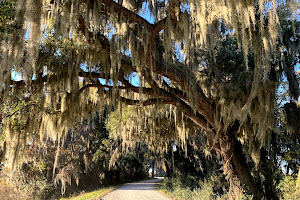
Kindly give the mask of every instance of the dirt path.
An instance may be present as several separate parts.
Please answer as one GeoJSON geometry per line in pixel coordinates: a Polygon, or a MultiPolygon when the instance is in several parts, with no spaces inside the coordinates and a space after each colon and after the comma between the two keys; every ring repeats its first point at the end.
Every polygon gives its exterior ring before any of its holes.
{"type": "Polygon", "coordinates": [[[117,189],[101,198],[101,200],[170,200],[170,199],[161,194],[156,188],[155,185],[157,182],[161,181],[162,178],[155,178],[157,179],[146,180],[129,184],[117,189]]]}

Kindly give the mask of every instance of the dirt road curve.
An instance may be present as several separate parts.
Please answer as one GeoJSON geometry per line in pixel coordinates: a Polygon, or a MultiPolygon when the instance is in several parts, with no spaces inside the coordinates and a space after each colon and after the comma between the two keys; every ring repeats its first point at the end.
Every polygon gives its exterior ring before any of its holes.
{"type": "Polygon", "coordinates": [[[161,194],[155,187],[155,183],[161,180],[160,178],[156,178],[158,179],[154,179],[137,182],[126,185],[108,194],[101,198],[101,200],[170,200],[170,199],[161,194]]]}

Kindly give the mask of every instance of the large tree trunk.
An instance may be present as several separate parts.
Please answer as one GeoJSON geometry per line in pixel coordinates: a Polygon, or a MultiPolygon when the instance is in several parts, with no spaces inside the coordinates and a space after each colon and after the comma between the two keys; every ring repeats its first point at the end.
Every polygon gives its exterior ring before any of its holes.
{"type": "Polygon", "coordinates": [[[274,184],[275,182],[277,173],[276,172],[276,166],[272,161],[268,159],[268,153],[266,150],[262,149],[261,148],[260,154],[261,152],[261,157],[259,167],[258,165],[259,172],[264,178],[260,180],[260,182],[262,193],[263,193],[266,200],[279,200],[278,194],[276,191],[276,185],[274,184]]]}
{"type": "Polygon", "coordinates": [[[223,136],[219,139],[220,145],[220,151],[223,163],[224,173],[225,175],[229,176],[230,186],[230,191],[233,195],[233,199],[238,199],[244,190],[245,191],[253,195],[255,200],[259,200],[261,196],[260,192],[248,168],[244,155],[242,154],[242,150],[237,140],[230,136],[233,134],[225,133],[221,135],[223,136]]]}

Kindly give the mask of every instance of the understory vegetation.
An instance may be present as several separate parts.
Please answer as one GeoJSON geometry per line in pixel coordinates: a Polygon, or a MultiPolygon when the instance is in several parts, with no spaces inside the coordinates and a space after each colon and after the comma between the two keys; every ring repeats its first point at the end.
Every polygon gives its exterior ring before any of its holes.
{"type": "Polygon", "coordinates": [[[295,200],[300,199],[300,177],[299,173],[297,178],[297,176],[293,176],[289,175],[285,176],[280,182],[278,186],[278,188],[281,192],[280,194],[282,199],[293,200],[295,200]]]}
{"type": "Polygon", "coordinates": [[[164,179],[163,182],[159,183],[158,188],[160,190],[166,194],[174,199],[187,200],[209,200],[213,199],[224,200],[229,199],[228,195],[225,188],[229,186],[219,180],[215,176],[208,180],[203,181],[196,178],[198,177],[178,176],[173,176],[164,179]],[[221,192],[219,194],[220,188],[221,192]]]}
{"type": "MultiPolygon", "coordinates": [[[[220,177],[214,175],[207,180],[202,181],[202,180],[192,176],[173,176],[165,178],[163,182],[159,183],[157,187],[161,191],[174,199],[183,200],[227,200],[231,198],[231,197],[227,190],[228,186],[224,180],[221,180],[220,177]]],[[[300,191],[299,182],[297,185],[297,177],[289,175],[286,175],[280,182],[278,185],[278,190],[280,199],[287,200],[296,200],[300,199],[300,191]]],[[[254,196],[245,194],[239,198],[241,199],[246,200],[252,200],[254,196]]]]}
{"type": "Polygon", "coordinates": [[[22,163],[21,168],[14,173],[12,179],[5,167],[0,169],[1,174],[0,178],[2,182],[0,188],[0,193],[2,197],[11,196],[11,199],[56,199],[62,196],[69,196],[111,185],[118,185],[123,183],[141,180],[148,177],[145,166],[144,159],[144,152],[121,154],[113,164],[111,161],[112,156],[121,143],[121,139],[114,140],[110,138],[108,133],[104,126],[104,119],[94,118],[89,121],[86,120],[70,131],[60,149],[57,149],[54,143],[47,141],[42,146],[31,144],[31,148],[24,152],[24,156],[28,159],[22,163]],[[56,159],[60,161],[57,163],[56,159]]]}

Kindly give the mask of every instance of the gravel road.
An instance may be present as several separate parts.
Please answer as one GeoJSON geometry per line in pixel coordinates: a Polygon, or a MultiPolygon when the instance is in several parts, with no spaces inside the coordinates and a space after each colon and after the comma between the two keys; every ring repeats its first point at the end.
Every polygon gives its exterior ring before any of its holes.
{"type": "Polygon", "coordinates": [[[166,197],[159,192],[156,188],[155,185],[156,183],[162,180],[162,178],[155,178],[157,179],[146,180],[129,184],[115,190],[101,198],[101,200],[170,200],[172,199],[166,197]]]}

